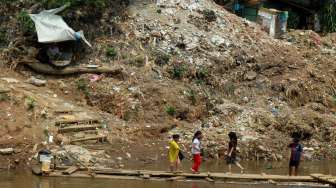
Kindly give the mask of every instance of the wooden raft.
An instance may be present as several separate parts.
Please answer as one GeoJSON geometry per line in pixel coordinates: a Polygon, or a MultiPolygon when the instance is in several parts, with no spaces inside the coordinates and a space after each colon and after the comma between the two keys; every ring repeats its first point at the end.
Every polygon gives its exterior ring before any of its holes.
{"type": "Polygon", "coordinates": [[[76,172],[70,173],[64,171],[69,171],[71,167],[59,167],[48,175],[51,177],[68,177],[79,178],[118,179],[124,179],[128,180],[139,179],[161,179],[169,181],[182,180],[186,179],[201,180],[205,180],[211,182],[218,180],[227,181],[245,181],[249,182],[256,181],[264,181],[287,182],[316,182],[319,180],[312,176],[293,176],[279,175],[257,174],[237,174],[219,173],[215,173],[209,172],[197,174],[189,173],[176,173],[161,171],[134,170],[119,170],[106,168],[94,169],[90,169],[89,172],[83,168],[78,168],[76,172]]]}

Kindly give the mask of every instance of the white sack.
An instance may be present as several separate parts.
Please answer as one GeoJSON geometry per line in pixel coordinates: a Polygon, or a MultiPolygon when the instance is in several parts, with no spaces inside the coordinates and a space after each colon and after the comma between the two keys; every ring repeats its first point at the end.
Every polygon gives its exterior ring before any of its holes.
{"type": "Polygon", "coordinates": [[[64,10],[67,6],[63,6],[58,8],[49,10],[45,10],[41,12],[38,14],[30,14],[30,16],[33,21],[34,22],[38,37],[38,42],[43,43],[48,43],[61,42],[65,41],[82,39],[87,45],[91,47],[91,45],[85,38],[82,31],[76,32],[65,23],[61,16],[57,15],[56,14],[64,10]]]}

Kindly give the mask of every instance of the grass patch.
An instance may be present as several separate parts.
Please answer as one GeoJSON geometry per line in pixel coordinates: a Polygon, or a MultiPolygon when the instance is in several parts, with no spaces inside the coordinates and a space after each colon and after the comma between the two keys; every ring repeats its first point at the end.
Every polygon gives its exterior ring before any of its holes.
{"type": "Polygon", "coordinates": [[[176,114],[176,109],[175,108],[171,106],[167,106],[165,110],[167,114],[171,116],[175,116],[176,114]]]}
{"type": "Polygon", "coordinates": [[[5,45],[6,43],[7,45],[7,39],[6,36],[7,38],[6,31],[4,29],[0,29],[0,47],[5,45]]]}
{"type": "Polygon", "coordinates": [[[33,110],[36,106],[37,104],[36,99],[30,96],[27,96],[25,99],[25,103],[28,110],[33,110]]]}
{"type": "Polygon", "coordinates": [[[187,90],[187,95],[191,102],[193,106],[194,105],[197,103],[197,93],[192,89],[188,91],[187,90]]]}
{"type": "Polygon", "coordinates": [[[211,22],[216,21],[217,17],[214,11],[212,10],[204,10],[203,13],[204,19],[205,19],[209,22],[211,22]]]}
{"type": "Polygon", "coordinates": [[[109,1],[110,0],[42,0],[42,3],[47,9],[59,7],[67,4],[67,5],[72,7],[79,6],[92,6],[96,8],[103,8],[107,6],[109,1]]]}
{"type": "Polygon", "coordinates": [[[163,53],[159,53],[158,55],[157,53],[155,60],[155,64],[162,66],[168,64],[170,60],[170,56],[167,54],[163,53]]]}
{"type": "Polygon", "coordinates": [[[108,47],[105,49],[105,53],[106,57],[112,58],[112,59],[116,58],[118,54],[117,50],[113,47],[108,47]]]}
{"type": "Polygon", "coordinates": [[[25,10],[23,10],[18,14],[17,19],[18,19],[21,30],[25,33],[33,33],[35,32],[35,28],[34,24],[29,15],[27,11],[25,10]]]}
{"type": "Polygon", "coordinates": [[[171,76],[175,79],[179,79],[183,78],[183,77],[185,74],[186,70],[187,70],[185,66],[181,64],[177,64],[173,65],[173,67],[170,72],[171,76]]]}
{"type": "Polygon", "coordinates": [[[231,96],[234,95],[234,90],[235,92],[236,87],[233,82],[229,81],[225,83],[223,87],[224,92],[227,96],[231,96]]]}
{"type": "Polygon", "coordinates": [[[11,100],[10,99],[10,98],[8,94],[6,93],[0,93],[0,102],[5,101],[11,100]]]}
{"type": "Polygon", "coordinates": [[[80,79],[76,81],[76,85],[78,90],[81,91],[87,96],[90,94],[89,91],[88,82],[83,78],[80,79]]]}

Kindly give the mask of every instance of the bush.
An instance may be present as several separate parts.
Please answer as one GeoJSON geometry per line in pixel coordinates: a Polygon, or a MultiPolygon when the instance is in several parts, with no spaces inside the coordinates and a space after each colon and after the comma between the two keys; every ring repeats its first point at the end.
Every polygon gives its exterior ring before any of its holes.
{"type": "Polygon", "coordinates": [[[21,30],[25,33],[33,33],[35,32],[35,28],[34,24],[29,15],[27,11],[26,10],[22,10],[18,15],[18,18],[17,18],[19,22],[21,30]]]}
{"type": "Polygon", "coordinates": [[[224,92],[227,96],[231,96],[234,95],[234,92],[236,88],[233,82],[228,81],[228,83],[227,81],[224,85],[224,92]]]}
{"type": "Polygon", "coordinates": [[[335,23],[336,17],[336,3],[333,1],[335,0],[330,0],[324,3],[325,4],[321,11],[321,23],[323,31],[328,32],[336,32],[336,21],[335,23]]]}
{"type": "Polygon", "coordinates": [[[192,103],[192,105],[195,105],[197,101],[197,95],[195,91],[191,89],[191,90],[188,91],[187,94],[192,103]]]}
{"type": "Polygon", "coordinates": [[[83,5],[88,6],[93,6],[99,8],[103,8],[107,6],[108,0],[42,0],[42,3],[47,9],[59,7],[67,4],[70,6],[79,6],[83,5]]]}
{"type": "Polygon", "coordinates": [[[6,93],[0,93],[0,102],[3,101],[8,101],[10,98],[8,94],[6,93]]]}
{"type": "Polygon", "coordinates": [[[81,91],[87,96],[89,95],[89,89],[87,81],[84,79],[82,78],[76,81],[77,87],[78,90],[81,91]]]}
{"type": "Polygon", "coordinates": [[[114,58],[113,59],[118,55],[117,50],[113,47],[107,47],[105,51],[106,56],[110,58],[114,58]]]}
{"type": "Polygon", "coordinates": [[[7,42],[6,35],[6,31],[5,30],[1,30],[0,28],[0,48],[3,44],[4,46],[7,42]]]}
{"type": "Polygon", "coordinates": [[[209,73],[208,74],[208,69],[204,68],[200,68],[196,70],[196,75],[197,79],[204,80],[208,77],[209,73]]]}
{"type": "Polygon", "coordinates": [[[212,10],[204,10],[203,13],[204,18],[209,22],[211,22],[216,21],[217,17],[214,11],[212,10]]]}
{"type": "Polygon", "coordinates": [[[129,63],[132,65],[139,67],[140,67],[144,66],[145,62],[145,59],[146,57],[142,55],[139,55],[131,59],[129,63]]]}
{"type": "Polygon", "coordinates": [[[167,106],[166,109],[165,108],[167,114],[171,116],[175,116],[176,112],[176,109],[175,108],[171,106],[167,106]]]}
{"type": "Polygon", "coordinates": [[[175,64],[177,65],[174,65],[171,71],[171,74],[174,79],[179,79],[183,78],[184,75],[186,71],[186,67],[184,65],[180,64],[175,64]]]}
{"type": "Polygon", "coordinates": [[[155,63],[155,64],[160,65],[160,66],[168,64],[170,60],[170,56],[168,54],[160,53],[156,56],[155,63]]]}
{"type": "Polygon", "coordinates": [[[36,101],[33,97],[29,96],[25,98],[25,103],[27,107],[28,110],[33,110],[34,109],[36,105],[36,101]]]}

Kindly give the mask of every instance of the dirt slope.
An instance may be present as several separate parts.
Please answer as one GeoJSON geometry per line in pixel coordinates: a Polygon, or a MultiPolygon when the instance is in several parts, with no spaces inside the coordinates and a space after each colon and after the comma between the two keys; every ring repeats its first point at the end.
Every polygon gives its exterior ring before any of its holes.
{"type": "MultiPolygon", "coordinates": [[[[237,17],[209,0],[195,1],[179,0],[181,1],[165,1],[161,4],[148,1],[135,1],[128,5],[120,15],[111,14],[112,10],[105,7],[97,22],[84,24],[80,19],[71,21],[75,27],[86,25],[86,30],[94,46],[92,50],[85,49],[77,64],[94,64],[114,67],[119,65],[126,72],[121,76],[103,74],[98,80],[96,75],[86,74],[67,77],[52,77],[47,75],[41,76],[48,81],[47,87],[67,102],[80,104],[85,109],[94,109],[113,131],[108,133],[108,140],[111,145],[122,148],[124,159],[127,152],[135,155],[134,160],[139,157],[144,159],[141,146],[138,150],[127,147],[141,140],[145,149],[152,144],[161,151],[157,154],[153,151],[149,161],[158,156],[164,158],[165,144],[170,134],[177,133],[182,134],[182,142],[188,152],[193,131],[201,129],[205,132],[204,146],[209,157],[217,157],[222,155],[226,149],[227,135],[228,131],[238,131],[240,139],[240,149],[242,158],[255,159],[280,160],[285,158],[286,147],[293,132],[300,132],[307,149],[305,155],[308,159],[335,158],[336,86],[335,44],[331,35],[323,38],[312,32],[295,31],[289,33],[284,40],[272,39],[255,24],[237,17]],[[104,34],[95,31],[100,24],[99,30],[111,30],[104,34]]],[[[6,49],[2,51],[3,72],[23,57],[12,56],[6,49]]],[[[87,13],[85,7],[78,7],[64,15],[67,20],[72,15],[85,17],[87,13]]],[[[19,65],[16,69],[22,79],[28,78],[33,73],[19,65]]],[[[5,25],[9,27],[16,22],[9,19],[5,25]]],[[[17,127],[24,127],[25,123],[17,123],[17,127]]],[[[21,6],[29,8],[29,3],[21,6]]],[[[9,122],[8,118],[0,121],[9,122]]],[[[28,45],[24,39],[23,46],[28,45]]],[[[36,95],[43,91],[37,90],[36,95]]],[[[109,153],[113,155],[113,148],[109,153]]]]}

